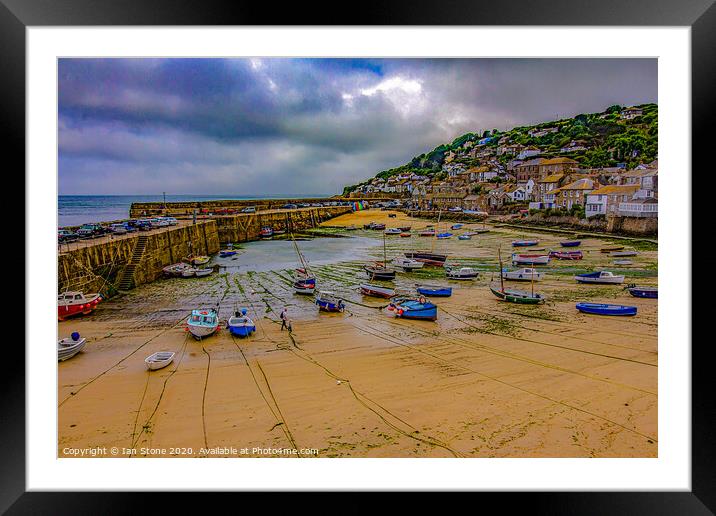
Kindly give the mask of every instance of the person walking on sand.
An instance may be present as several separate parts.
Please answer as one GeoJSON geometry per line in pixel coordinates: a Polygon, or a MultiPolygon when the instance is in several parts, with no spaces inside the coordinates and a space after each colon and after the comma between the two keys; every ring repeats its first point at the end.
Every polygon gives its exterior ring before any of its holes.
{"type": "Polygon", "coordinates": [[[280,315],[280,318],[282,322],[281,329],[282,332],[284,328],[288,328],[287,323],[287,308],[284,308],[280,315]]]}
{"type": "Polygon", "coordinates": [[[290,333],[292,333],[292,322],[293,321],[289,320],[287,322],[287,331],[290,333]]]}

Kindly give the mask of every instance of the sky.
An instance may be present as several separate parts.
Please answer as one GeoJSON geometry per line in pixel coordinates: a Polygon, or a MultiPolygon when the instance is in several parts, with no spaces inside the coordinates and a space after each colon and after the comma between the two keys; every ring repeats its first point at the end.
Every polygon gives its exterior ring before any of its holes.
{"type": "Polygon", "coordinates": [[[396,167],[465,133],[514,127],[603,110],[612,104],[631,105],[657,101],[657,59],[296,59],[276,58],[204,59],[72,59],[58,60],[59,195],[131,194],[322,195],[339,194],[345,185],[360,182],[385,169],[396,167]]]}

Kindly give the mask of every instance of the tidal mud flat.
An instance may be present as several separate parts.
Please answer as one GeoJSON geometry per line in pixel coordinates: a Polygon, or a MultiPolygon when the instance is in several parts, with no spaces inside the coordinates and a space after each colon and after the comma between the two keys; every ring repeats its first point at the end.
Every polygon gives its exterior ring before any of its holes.
{"type": "MultiPolygon", "coordinates": [[[[421,238],[415,233],[432,222],[370,209],[325,221],[323,232],[352,238],[320,238],[297,242],[316,274],[320,289],[332,290],[346,301],[345,313],[320,314],[311,297],[293,294],[291,273],[298,264],[290,240],[244,243],[239,256],[214,260],[219,272],[205,278],[159,280],[104,303],[91,315],[58,323],[60,338],[76,330],[89,340],[83,352],[58,366],[58,456],[74,456],[74,449],[119,448],[118,457],[186,456],[419,457],[656,457],[658,448],[657,413],[657,300],[632,298],[622,285],[581,285],[572,278],[577,273],[606,269],[626,276],[625,283],[657,286],[657,248],[640,244],[630,266],[618,266],[600,248],[611,243],[608,238],[582,238],[583,261],[550,261],[535,289],[547,297],[545,305],[525,306],[501,302],[487,288],[498,280],[497,249],[508,267],[512,239],[539,238],[538,249],[558,249],[563,236],[487,226],[491,231],[464,241],[421,238]],[[443,269],[428,267],[412,273],[398,273],[395,288],[411,289],[418,283],[451,285],[453,297],[435,299],[439,319],[435,322],[394,319],[385,312],[386,300],[361,296],[357,285],[368,282],[361,266],[383,257],[383,235],[378,231],[340,229],[373,221],[412,227],[412,238],[386,237],[387,259],[417,248],[449,253],[448,262],[478,268],[480,277],[471,282],[447,281],[443,269]],[[236,339],[225,330],[197,342],[183,328],[191,309],[217,306],[224,323],[236,306],[246,307],[258,330],[248,339],[236,339]],[[580,314],[573,305],[580,300],[638,306],[636,317],[603,317],[580,314]],[[143,359],[157,351],[175,351],[174,363],[164,369],[148,372],[143,359]],[[280,329],[279,314],[286,307],[292,323],[292,334],[280,329]]],[[[530,289],[530,284],[509,283],[511,288],[530,289]]],[[[457,234],[483,224],[466,224],[457,234]]],[[[440,222],[441,231],[453,224],[440,222]]]]}

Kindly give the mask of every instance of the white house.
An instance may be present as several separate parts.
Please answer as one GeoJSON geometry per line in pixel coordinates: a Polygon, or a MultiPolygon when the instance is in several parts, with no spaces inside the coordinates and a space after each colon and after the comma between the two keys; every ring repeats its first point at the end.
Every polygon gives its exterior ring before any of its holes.
{"type": "Polygon", "coordinates": [[[586,194],[585,209],[585,217],[589,218],[596,215],[605,215],[616,212],[620,203],[629,202],[640,187],[637,185],[608,185],[586,194]]]}
{"type": "Polygon", "coordinates": [[[652,197],[651,198],[639,199],[635,199],[625,202],[619,203],[617,211],[617,214],[621,216],[642,217],[658,217],[658,200],[652,197]]]}
{"type": "Polygon", "coordinates": [[[536,148],[528,148],[523,150],[518,154],[517,159],[519,160],[523,160],[530,157],[536,156],[541,154],[541,153],[540,149],[536,148]]]}

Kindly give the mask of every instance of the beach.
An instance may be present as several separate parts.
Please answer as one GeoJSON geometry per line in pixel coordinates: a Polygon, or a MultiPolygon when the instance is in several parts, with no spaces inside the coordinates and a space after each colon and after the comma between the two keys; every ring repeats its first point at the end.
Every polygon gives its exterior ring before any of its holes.
{"type": "MultiPolygon", "coordinates": [[[[325,237],[298,243],[313,266],[320,288],[332,290],[346,301],[345,313],[319,313],[312,297],[293,294],[290,241],[244,243],[236,260],[213,261],[220,270],[206,278],[159,280],[102,303],[94,314],[57,323],[60,339],[77,330],[88,341],[82,353],[58,365],[58,457],[74,457],[82,450],[101,449],[103,457],[649,457],[658,456],[657,397],[658,355],[657,300],[634,298],[623,287],[628,283],[657,286],[657,247],[620,242],[639,251],[630,266],[618,266],[600,248],[613,243],[608,236],[581,238],[584,261],[549,261],[542,282],[509,283],[510,288],[539,291],[548,299],[544,305],[528,306],[499,301],[488,287],[498,281],[497,249],[508,267],[512,240],[535,237],[538,249],[557,249],[566,236],[472,222],[453,233],[482,228],[491,230],[469,240],[420,238],[416,232],[435,221],[410,218],[400,212],[366,210],[336,217],[321,224],[325,237]],[[361,267],[370,260],[383,260],[383,234],[361,228],[374,220],[390,227],[412,225],[412,238],[385,237],[387,258],[415,249],[449,253],[448,261],[480,270],[476,281],[447,281],[443,269],[428,267],[413,273],[398,272],[395,287],[413,289],[416,283],[452,285],[453,296],[433,299],[438,308],[437,322],[396,319],[385,311],[387,300],[360,295],[358,284],[369,283],[361,267]],[[192,309],[217,306],[224,323],[236,307],[245,307],[258,328],[250,339],[233,338],[226,329],[200,342],[191,338],[184,325],[192,309]],[[626,304],[639,308],[635,317],[605,317],[579,313],[574,306],[579,301],[626,304]],[[574,280],[575,273],[602,269],[626,275],[625,285],[581,285],[574,280]],[[175,360],[167,368],[148,372],[143,359],[157,351],[175,351],[175,360]],[[279,313],[287,309],[293,332],[281,330],[279,313]],[[340,228],[357,225],[357,232],[340,228]]],[[[449,231],[450,223],[440,222],[438,231],[449,231]]]]}

